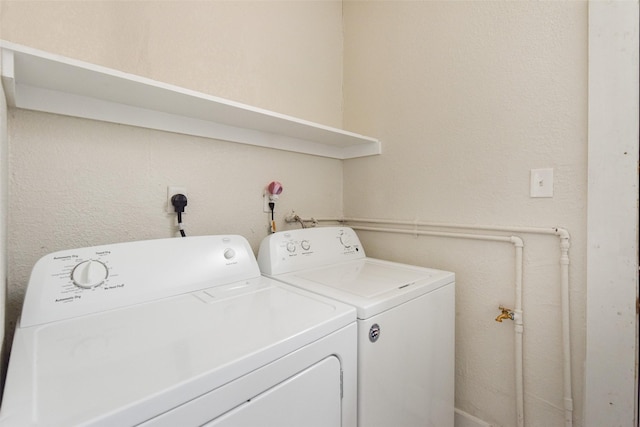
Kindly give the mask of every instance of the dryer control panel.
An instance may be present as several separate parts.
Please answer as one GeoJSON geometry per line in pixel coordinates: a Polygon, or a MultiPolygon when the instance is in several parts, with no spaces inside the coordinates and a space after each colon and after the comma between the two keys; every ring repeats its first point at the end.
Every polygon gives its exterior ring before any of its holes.
{"type": "Polygon", "coordinates": [[[283,274],[308,268],[319,267],[351,260],[362,259],[366,257],[364,250],[357,235],[354,230],[348,227],[319,227],[278,232],[267,236],[261,243],[258,254],[258,263],[263,274],[270,275],[283,274]]]}
{"type": "Polygon", "coordinates": [[[260,272],[253,252],[245,238],[235,235],[200,236],[130,242],[61,251],[42,257],[34,266],[27,289],[21,320],[22,328],[149,301],[198,290],[260,277],[260,272]]]}

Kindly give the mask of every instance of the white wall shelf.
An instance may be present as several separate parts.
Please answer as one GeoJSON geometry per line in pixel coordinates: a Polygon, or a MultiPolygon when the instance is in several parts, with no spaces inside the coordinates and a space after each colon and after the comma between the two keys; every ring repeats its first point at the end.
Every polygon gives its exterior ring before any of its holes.
{"type": "Polygon", "coordinates": [[[381,145],[377,139],[307,121],[156,81],[142,77],[44,52],[0,40],[2,55],[2,81],[9,106],[20,108],[129,125],[258,146],[339,159],[346,159],[381,154],[381,145]]]}

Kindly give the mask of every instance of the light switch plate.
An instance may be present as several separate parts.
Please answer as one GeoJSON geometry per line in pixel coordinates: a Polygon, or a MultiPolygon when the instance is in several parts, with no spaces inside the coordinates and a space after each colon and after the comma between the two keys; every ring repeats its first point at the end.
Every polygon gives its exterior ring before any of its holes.
{"type": "Polygon", "coordinates": [[[553,197],[553,168],[544,168],[540,169],[532,169],[530,177],[530,197],[534,198],[543,197],[553,197]]]}

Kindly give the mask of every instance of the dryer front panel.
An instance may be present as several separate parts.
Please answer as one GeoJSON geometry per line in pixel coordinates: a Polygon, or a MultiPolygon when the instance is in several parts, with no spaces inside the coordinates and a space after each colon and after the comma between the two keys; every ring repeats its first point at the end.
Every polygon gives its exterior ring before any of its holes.
{"type": "Polygon", "coordinates": [[[227,427],[250,426],[273,427],[312,427],[341,426],[340,371],[340,363],[336,356],[332,356],[312,366],[272,388],[249,400],[220,417],[205,425],[205,427],[227,427]]]}

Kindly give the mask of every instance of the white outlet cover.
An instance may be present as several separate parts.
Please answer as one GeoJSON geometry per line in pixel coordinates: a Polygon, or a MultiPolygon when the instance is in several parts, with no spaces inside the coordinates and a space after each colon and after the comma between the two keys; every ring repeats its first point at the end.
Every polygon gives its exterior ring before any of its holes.
{"type": "Polygon", "coordinates": [[[532,169],[530,176],[530,197],[534,198],[547,197],[553,197],[553,185],[554,173],[553,168],[544,168],[540,169],[532,169]]]}

